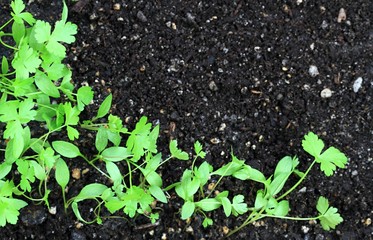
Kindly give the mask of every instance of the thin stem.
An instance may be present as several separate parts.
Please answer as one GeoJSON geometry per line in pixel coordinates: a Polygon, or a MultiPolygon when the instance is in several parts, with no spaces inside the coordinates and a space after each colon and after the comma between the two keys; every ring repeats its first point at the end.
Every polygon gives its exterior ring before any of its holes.
{"type": "Polygon", "coordinates": [[[315,220],[320,219],[318,218],[322,217],[322,215],[315,217],[296,217],[280,216],[264,214],[261,214],[261,217],[267,217],[283,219],[299,221],[304,221],[315,220]]]}
{"type": "Polygon", "coordinates": [[[296,184],[295,184],[288,190],[283,194],[280,197],[276,198],[277,201],[283,198],[293,191],[294,191],[295,188],[302,183],[305,178],[316,162],[316,161],[315,159],[304,174],[298,181],[296,184]]]}
{"type": "Polygon", "coordinates": [[[13,18],[10,19],[0,27],[0,31],[1,30],[13,21],[13,18]]]}

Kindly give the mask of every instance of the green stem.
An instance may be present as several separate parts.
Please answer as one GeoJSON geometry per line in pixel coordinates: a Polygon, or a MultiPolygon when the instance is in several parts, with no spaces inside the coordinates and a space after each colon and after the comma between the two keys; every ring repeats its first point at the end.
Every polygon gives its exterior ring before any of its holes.
{"type": "Polygon", "coordinates": [[[321,216],[322,218],[322,215],[315,217],[304,217],[306,218],[296,217],[280,216],[264,214],[261,214],[261,216],[262,218],[267,217],[283,219],[289,220],[302,221],[316,220],[320,218],[321,216]]]}
{"type": "Polygon", "coordinates": [[[12,18],[9,20],[0,27],[0,31],[1,30],[13,21],[13,18],[12,18]]]}
{"type": "Polygon", "coordinates": [[[293,191],[294,191],[294,189],[300,185],[308,174],[309,172],[312,168],[316,162],[316,161],[315,159],[304,174],[298,181],[296,184],[295,184],[288,190],[283,194],[280,197],[276,198],[277,201],[283,198],[293,191]]]}

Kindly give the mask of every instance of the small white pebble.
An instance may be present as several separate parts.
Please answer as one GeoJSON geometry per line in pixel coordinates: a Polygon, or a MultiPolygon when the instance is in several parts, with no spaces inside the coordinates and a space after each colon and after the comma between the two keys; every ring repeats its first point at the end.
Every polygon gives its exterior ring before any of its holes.
{"type": "Polygon", "coordinates": [[[305,187],[302,188],[297,192],[302,193],[306,192],[307,188],[305,187]]]}
{"type": "Polygon", "coordinates": [[[337,20],[338,23],[342,23],[341,22],[346,20],[347,16],[346,17],[346,12],[344,8],[341,8],[339,11],[338,17],[337,20]]]}
{"type": "Polygon", "coordinates": [[[353,90],[356,94],[358,92],[362,85],[363,79],[362,77],[358,77],[354,82],[353,86],[353,90]]]}
{"type": "Polygon", "coordinates": [[[326,88],[322,90],[320,94],[321,97],[324,98],[330,98],[332,95],[332,91],[328,88],[326,88]]]}
{"type": "Polygon", "coordinates": [[[58,207],[54,206],[50,208],[49,211],[50,214],[55,215],[57,212],[57,208],[58,207]]]}
{"type": "Polygon", "coordinates": [[[313,77],[317,77],[315,76],[319,75],[319,73],[318,69],[315,65],[311,65],[309,68],[309,74],[313,77]]]}
{"type": "Polygon", "coordinates": [[[302,226],[302,230],[305,234],[309,232],[310,228],[306,226],[302,226]]]}
{"type": "Polygon", "coordinates": [[[352,176],[357,176],[358,175],[358,171],[357,170],[353,170],[351,173],[352,176]]]}

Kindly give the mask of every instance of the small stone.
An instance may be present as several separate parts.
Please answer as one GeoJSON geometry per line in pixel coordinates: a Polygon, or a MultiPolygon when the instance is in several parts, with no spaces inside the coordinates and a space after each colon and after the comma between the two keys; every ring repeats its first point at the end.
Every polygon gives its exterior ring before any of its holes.
{"type": "Polygon", "coordinates": [[[72,177],[77,180],[79,180],[81,176],[81,169],[77,168],[74,168],[72,171],[72,177]]]}
{"type": "Polygon", "coordinates": [[[332,91],[328,88],[326,88],[322,90],[320,94],[321,97],[324,98],[330,98],[332,95],[332,91]]]}
{"type": "Polygon", "coordinates": [[[136,17],[137,15],[137,17],[140,21],[145,23],[146,21],[147,23],[147,18],[146,17],[142,11],[138,11],[136,17]]]}
{"type": "Polygon", "coordinates": [[[54,206],[50,208],[49,211],[50,214],[55,215],[57,212],[57,208],[58,207],[54,206]]]}
{"type": "Polygon", "coordinates": [[[113,6],[113,10],[118,11],[121,9],[121,5],[119,3],[115,3],[113,6]]]}
{"type": "Polygon", "coordinates": [[[75,227],[77,229],[79,229],[83,227],[83,223],[80,222],[76,222],[75,227]]]}
{"type": "Polygon", "coordinates": [[[317,77],[315,76],[319,75],[319,73],[318,69],[315,65],[311,65],[309,68],[309,73],[311,76],[312,77],[317,77]]]}
{"type": "Polygon", "coordinates": [[[82,173],[83,175],[88,173],[89,171],[89,169],[87,168],[83,170],[82,173]]]}
{"type": "Polygon", "coordinates": [[[303,233],[307,234],[309,232],[310,228],[306,226],[302,226],[302,229],[303,233]]]}
{"type": "Polygon", "coordinates": [[[229,233],[229,228],[227,226],[223,226],[223,232],[225,235],[229,233]]]}
{"type": "Polygon", "coordinates": [[[185,231],[189,233],[193,233],[194,231],[192,227],[190,226],[188,226],[185,231]]]}
{"type": "Polygon", "coordinates": [[[315,43],[311,43],[313,44],[310,44],[310,49],[313,51],[315,48],[315,43]]]}
{"type": "Polygon", "coordinates": [[[370,226],[372,222],[371,218],[367,218],[364,222],[365,227],[366,226],[370,226]]]}
{"type": "Polygon", "coordinates": [[[215,82],[213,81],[212,80],[209,84],[209,89],[212,91],[217,91],[218,89],[218,88],[215,82]]]}
{"type": "Polygon", "coordinates": [[[357,176],[358,175],[358,171],[357,170],[353,170],[351,173],[352,176],[357,176]]]}
{"type": "Polygon", "coordinates": [[[362,77],[358,77],[354,82],[353,86],[353,90],[356,94],[358,92],[362,85],[363,79],[362,77]]]}
{"type": "Polygon", "coordinates": [[[226,124],[224,123],[222,123],[219,128],[219,131],[224,131],[226,127],[226,124]]]}
{"type": "Polygon", "coordinates": [[[163,240],[167,240],[167,236],[166,233],[163,233],[161,239],[163,240]]]}
{"type": "Polygon", "coordinates": [[[339,10],[338,19],[337,17],[337,22],[340,23],[346,20],[347,16],[346,17],[346,12],[344,8],[342,8],[339,10]]]}
{"type": "Polygon", "coordinates": [[[217,138],[213,138],[209,141],[213,144],[219,144],[220,142],[221,141],[217,138]]]}
{"type": "Polygon", "coordinates": [[[211,191],[214,189],[215,185],[215,183],[211,182],[213,183],[209,183],[207,187],[208,190],[211,191]]]}
{"type": "Polygon", "coordinates": [[[307,189],[308,188],[304,187],[302,188],[297,192],[301,193],[305,193],[307,189]]]}
{"type": "Polygon", "coordinates": [[[321,28],[325,30],[329,25],[328,24],[326,20],[323,20],[321,26],[321,28]]]}

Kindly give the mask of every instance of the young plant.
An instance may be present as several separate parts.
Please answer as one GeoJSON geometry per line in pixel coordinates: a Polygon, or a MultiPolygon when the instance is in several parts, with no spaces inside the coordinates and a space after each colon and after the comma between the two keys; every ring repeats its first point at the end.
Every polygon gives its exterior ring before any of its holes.
{"type": "MultiPolygon", "coordinates": [[[[236,216],[244,214],[248,212],[250,213],[242,224],[233,230],[229,232],[228,237],[249,224],[262,218],[267,217],[297,220],[319,220],[324,230],[334,229],[343,220],[336,208],[330,207],[327,199],[321,196],[318,201],[316,207],[319,214],[315,217],[309,217],[303,218],[287,216],[290,208],[288,200],[283,200],[283,198],[295,190],[305,179],[314,165],[319,162],[321,171],[327,176],[331,176],[335,171],[337,167],[344,168],[347,161],[347,157],[337,149],[332,146],[322,153],[324,142],[311,132],[304,136],[302,143],[303,149],[314,157],[314,161],[310,165],[304,173],[298,170],[299,161],[297,157],[292,157],[286,156],[279,161],[275,169],[274,174],[267,178],[258,170],[246,164],[244,160],[239,160],[232,152],[232,161],[218,169],[214,171],[211,165],[204,161],[199,167],[194,167],[195,162],[197,157],[204,157],[204,153],[200,144],[196,141],[195,148],[196,157],[193,161],[191,170],[185,170],[180,182],[171,185],[166,189],[168,190],[174,187],[178,196],[184,200],[184,203],[181,210],[181,218],[185,220],[189,218],[196,213],[201,213],[204,217],[203,226],[206,227],[213,224],[213,220],[207,216],[206,212],[212,211],[222,207],[225,215],[228,217],[232,214],[236,216]],[[230,176],[243,181],[251,180],[259,183],[263,185],[263,189],[257,190],[254,206],[248,207],[244,200],[244,196],[240,194],[233,197],[232,201],[228,198],[229,192],[225,190],[213,197],[211,197],[213,191],[224,177],[230,176]],[[292,187],[279,196],[278,195],[282,192],[286,182],[293,173],[300,178],[292,187]],[[220,176],[209,195],[205,196],[205,186],[214,175],[220,176]]],[[[178,149],[172,151],[180,155],[183,152],[178,149]]],[[[186,155],[182,160],[187,160],[186,155]]]]}

